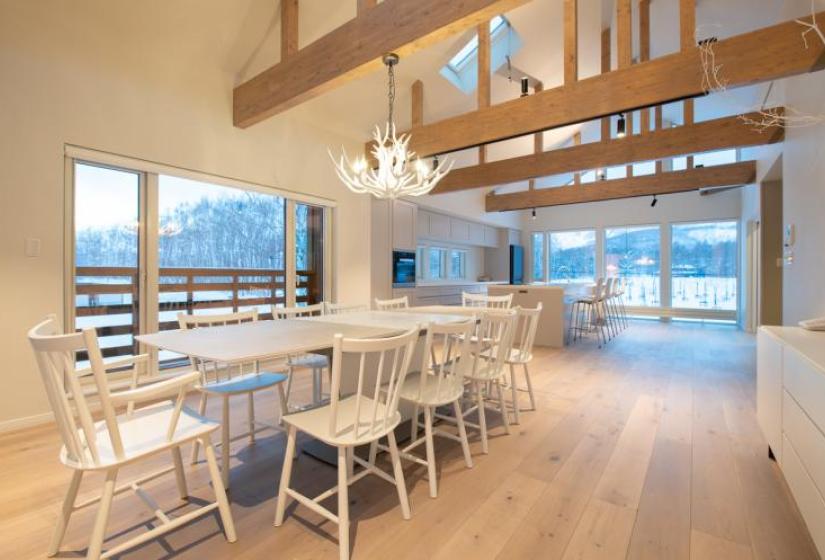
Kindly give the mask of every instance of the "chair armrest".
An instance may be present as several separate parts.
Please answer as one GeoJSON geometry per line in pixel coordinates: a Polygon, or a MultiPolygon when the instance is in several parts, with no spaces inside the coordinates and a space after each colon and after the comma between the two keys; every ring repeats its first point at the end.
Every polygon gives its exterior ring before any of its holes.
{"type": "Polygon", "coordinates": [[[166,396],[176,390],[180,391],[188,386],[193,386],[200,378],[200,372],[194,371],[173,378],[142,386],[138,388],[113,393],[110,397],[114,405],[117,406],[131,401],[138,402],[149,400],[166,396]]]}
{"type": "MultiPolygon", "coordinates": [[[[142,354],[119,359],[109,362],[104,362],[104,369],[108,371],[108,370],[116,368],[123,367],[130,365],[136,365],[139,363],[144,363],[148,362],[149,354],[142,354]]],[[[92,374],[92,370],[90,366],[76,371],[76,375],[80,377],[84,377],[92,374]]]]}

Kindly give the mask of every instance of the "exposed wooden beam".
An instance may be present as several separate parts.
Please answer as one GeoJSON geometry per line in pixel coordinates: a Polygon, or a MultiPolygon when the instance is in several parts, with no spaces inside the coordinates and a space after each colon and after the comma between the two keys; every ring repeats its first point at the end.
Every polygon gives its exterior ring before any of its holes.
{"type": "Polygon", "coordinates": [[[617,51],[618,69],[627,68],[632,65],[632,21],[631,0],[616,0],[617,10],[617,51]]]}
{"type": "Polygon", "coordinates": [[[564,83],[569,84],[578,80],[578,0],[564,0],[564,83]]]}
{"type": "MultiPolygon", "coordinates": [[[[683,125],[689,125],[694,123],[694,99],[686,99],[683,103],[683,125]]],[[[694,159],[692,155],[687,156],[687,167],[693,167],[694,159]]]]}
{"type": "MultiPolygon", "coordinates": [[[[410,148],[423,156],[449,152],[611,115],[702,95],[702,71],[699,49],[694,47],[687,51],[676,53],[566,85],[423,126],[412,137],[410,148]]],[[[825,43],[810,41],[807,50],[800,38],[800,25],[793,20],[723,40],[715,44],[716,63],[724,66],[722,72],[729,89],[820,70],[825,66],[825,43]]],[[[815,16],[825,22],[825,11],[815,16]]]]}
{"type": "MultiPolygon", "coordinates": [[[[654,130],[658,131],[663,130],[663,107],[660,105],[655,107],[654,120],[654,130]]],[[[663,162],[661,159],[657,159],[655,165],[656,173],[661,173],[663,170],[663,162]]]]}
{"type": "MultiPolygon", "coordinates": [[[[478,61],[477,68],[477,104],[479,110],[490,106],[491,76],[491,40],[489,22],[485,21],[478,25],[477,29],[478,43],[477,57],[478,61]]],[[[487,160],[487,147],[483,145],[479,147],[479,163],[483,163],[487,160]]]]}
{"type": "Polygon", "coordinates": [[[298,50],[298,35],[299,23],[298,0],[281,0],[281,60],[283,61],[295,54],[298,50]]]}
{"type": "Polygon", "coordinates": [[[418,127],[423,125],[424,121],[423,115],[424,111],[424,95],[423,82],[420,80],[416,80],[411,87],[411,122],[413,128],[418,127]]]}
{"type": "MultiPolygon", "coordinates": [[[[640,27],[639,31],[640,43],[640,62],[647,62],[650,58],[650,0],[640,0],[639,5],[639,17],[640,27]]],[[[650,109],[644,107],[640,114],[640,130],[641,134],[646,134],[650,132],[650,109]]]]}
{"type": "MultiPolygon", "coordinates": [[[[780,127],[767,132],[761,132],[745,124],[737,117],[726,117],[681,127],[660,129],[647,134],[559,149],[467,167],[455,169],[442,179],[432,192],[434,194],[513,183],[531,178],[550,176],[622,165],[631,162],[640,162],[739,147],[756,146],[780,142],[784,137],[784,132],[780,127]]],[[[747,118],[756,118],[756,113],[750,113],[747,118]]]]}
{"type": "Polygon", "coordinates": [[[541,207],[563,205],[693,191],[711,187],[741,186],[753,183],[756,178],[756,163],[751,161],[730,164],[614,180],[600,181],[590,184],[541,189],[504,194],[488,194],[485,201],[486,212],[520,210],[541,207]]]}
{"type": "MultiPolygon", "coordinates": [[[[580,131],[573,134],[573,146],[581,146],[581,140],[582,136],[580,131]]],[[[574,184],[580,184],[581,176],[580,172],[576,172],[574,175],[574,184]]]]}
{"type": "Polygon", "coordinates": [[[378,0],[357,0],[357,14],[361,14],[367,10],[376,6],[378,0]]]}
{"type": "MultiPolygon", "coordinates": [[[[601,32],[601,74],[604,75],[608,74],[611,70],[611,31],[609,27],[601,32]]],[[[606,116],[601,119],[601,140],[604,141],[610,138],[610,116],[606,116]]]]}
{"type": "Polygon", "coordinates": [[[244,128],[383,67],[380,59],[385,53],[394,52],[403,58],[444,39],[527,2],[529,0],[464,0],[460,2],[445,2],[441,0],[384,0],[291,56],[234,89],[234,125],[244,128]]]}
{"type": "MultiPolygon", "coordinates": [[[[534,134],[534,153],[540,153],[544,151],[544,136],[543,132],[538,132],[534,134]]],[[[534,89],[536,93],[543,90],[543,82],[537,82],[534,89]]]]}
{"type": "Polygon", "coordinates": [[[695,36],[696,26],[696,0],[680,0],[680,44],[682,52],[689,51],[696,47],[696,40],[695,36]]]}

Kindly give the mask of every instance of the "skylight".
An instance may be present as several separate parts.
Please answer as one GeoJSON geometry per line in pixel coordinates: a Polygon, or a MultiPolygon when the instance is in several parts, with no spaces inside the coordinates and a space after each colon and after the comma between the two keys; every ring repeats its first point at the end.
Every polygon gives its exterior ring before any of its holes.
{"type": "MultiPolygon", "coordinates": [[[[474,34],[469,41],[456,52],[439,72],[454,85],[465,93],[470,94],[477,86],[478,44],[478,35],[474,34]]],[[[506,18],[500,15],[490,19],[491,51],[491,66],[490,71],[494,72],[506,63],[507,59],[521,48],[521,40],[506,18]]]]}

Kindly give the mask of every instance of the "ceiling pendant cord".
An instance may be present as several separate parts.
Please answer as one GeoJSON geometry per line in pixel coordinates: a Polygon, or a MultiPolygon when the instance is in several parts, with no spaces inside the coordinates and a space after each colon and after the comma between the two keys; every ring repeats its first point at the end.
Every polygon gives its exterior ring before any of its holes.
{"type": "Polygon", "coordinates": [[[394,104],[396,95],[396,91],[394,67],[398,60],[397,55],[391,53],[384,56],[384,61],[388,68],[388,123],[394,130],[395,126],[393,121],[394,113],[394,104]]]}

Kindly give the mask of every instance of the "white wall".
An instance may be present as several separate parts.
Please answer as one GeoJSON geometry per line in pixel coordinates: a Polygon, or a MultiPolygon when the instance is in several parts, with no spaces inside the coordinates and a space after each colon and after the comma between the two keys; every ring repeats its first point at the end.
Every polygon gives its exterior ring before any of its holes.
{"type": "MultiPolygon", "coordinates": [[[[785,225],[792,224],[796,229],[796,243],[794,247],[794,263],[783,270],[783,322],[787,325],[795,325],[799,320],[825,315],[825,250],[822,245],[825,240],[825,123],[814,126],[801,128],[790,128],[786,130],[782,172],[783,188],[783,220],[785,225]]],[[[825,115],[825,72],[814,73],[785,80],[785,98],[788,106],[804,114],[825,115]]],[[[810,9],[810,1],[806,0],[786,0],[784,18],[792,18],[807,15],[810,9]]],[[[816,0],[816,10],[825,10],[825,0],[816,0]]]]}
{"type": "Polygon", "coordinates": [[[57,0],[0,0],[0,191],[0,346],[6,390],[0,393],[0,422],[39,415],[47,411],[46,400],[25,335],[26,329],[48,314],[63,310],[63,271],[64,145],[68,143],[321,196],[337,200],[334,272],[338,290],[349,301],[369,302],[369,254],[362,249],[369,245],[369,200],[351,194],[336,180],[325,147],[345,144],[351,152],[363,145],[363,139],[350,140],[306,124],[298,109],[244,131],[232,126],[233,60],[245,58],[236,52],[252,1],[111,2],[106,0],[63,1],[57,0]],[[23,255],[24,238],[42,239],[42,257],[28,258],[23,255]]]}

